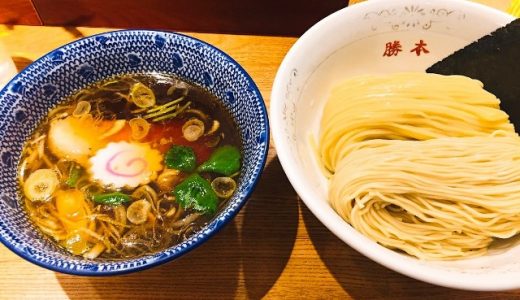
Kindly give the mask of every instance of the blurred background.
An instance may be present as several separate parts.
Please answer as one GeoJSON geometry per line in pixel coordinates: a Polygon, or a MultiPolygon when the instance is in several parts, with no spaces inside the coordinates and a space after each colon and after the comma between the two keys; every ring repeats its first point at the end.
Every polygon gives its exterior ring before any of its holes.
{"type": "MultiPolygon", "coordinates": [[[[82,37],[83,33],[78,28],[94,27],[111,28],[135,28],[162,29],[187,32],[241,34],[294,37],[298,37],[314,24],[328,15],[347,6],[370,0],[219,0],[0,0],[0,88],[16,73],[16,66],[20,70],[40,56],[28,46],[23,49],[10,49],[4,45],[8,40],[12,44],[31,35],[38,35],[31,26],[52,26],[60,27],[76,38],[82,37]]],[[[457,0],[461,1],[475,1],[520,16],[520,0],[457,0]]]]}
{"type": "MultiPolygon", "coordinates": [[[[181,31],[289,36],[299,36],[313,24],[329,14],[342,8],[363,1],[357,0],[233,0],[50,0],[0,0],[0,24],[24,25],[71,26],[113,27],[115,28],[143,28],[166,29],[181,31]]],[[[479,2],[504,10],[511,6],[511,0],[479,0],[479,2]]]]}
{"type": "Polygon", "coordinates": [[[221,33],[254,34],[290,36],[297,36],[302,34],[307,28],[329,14],[346,6],[347,2],[343,0],[237,0],[59,0],[0,0],[0,24],[46,25],[65,26],[93,26],[100,27],[168,29],[182,31],[221,33]]]}

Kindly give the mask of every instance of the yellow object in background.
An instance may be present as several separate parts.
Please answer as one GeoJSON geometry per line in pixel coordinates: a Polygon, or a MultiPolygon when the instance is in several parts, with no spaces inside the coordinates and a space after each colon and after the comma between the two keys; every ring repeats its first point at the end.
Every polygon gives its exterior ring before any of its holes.
{"type": "Polygon", "coordinates": [[[512,0],[509,8],[507,12],[516,17],[520,17],[520,0],[512,0]]]}
{"type": "MultiPolygon", "coordinates": [[[[520,17],[520,0],[470,0],[472,1],[480,3],[500,10],[505,11],[516,17],[520,17]]],[[[350,5],[366,1],[367,0],[351,0],[347,2],[350,5]]]]}
{"type": "Polygon", "coordinates": [[[365,1],[366,0],[351,0],[349,1],[348,2],[349,6],[350,5],[358,3],[365,1]]]}

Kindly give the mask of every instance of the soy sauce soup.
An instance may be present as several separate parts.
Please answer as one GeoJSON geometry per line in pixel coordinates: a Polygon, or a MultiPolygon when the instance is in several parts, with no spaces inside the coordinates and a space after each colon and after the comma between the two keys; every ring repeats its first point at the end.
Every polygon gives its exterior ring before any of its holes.
{"type": "Polygon", "coordinates": [[[25,207],[30,218],[41,231],[69,252],[90,259],[102,258],[117,259],[137,257],[159,251],[183,241],[207,223],[226,203],[236,189],[241,161],[240,141],[236,125],[215,96],[202,88],[169,75],[153,73],[121,76],[99,82],[79,91],[51,111],[26,143],[20,161],[18,177],[25,207]]]}

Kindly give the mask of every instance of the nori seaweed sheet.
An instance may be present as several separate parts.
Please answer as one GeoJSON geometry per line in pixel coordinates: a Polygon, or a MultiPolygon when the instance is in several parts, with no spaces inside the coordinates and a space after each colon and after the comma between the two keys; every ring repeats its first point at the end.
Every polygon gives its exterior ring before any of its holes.
{"type": "Polygon", "coordinates": [[[464,75],[482,81],[486,90],[496,95],[501,101],[501,109],[510,115],[510,120],[515,126],[518,133],[520,129],[520,18],[503,27],[458,51],[449,56],[427,69],[427,72],[445,75],[464,75]]]}

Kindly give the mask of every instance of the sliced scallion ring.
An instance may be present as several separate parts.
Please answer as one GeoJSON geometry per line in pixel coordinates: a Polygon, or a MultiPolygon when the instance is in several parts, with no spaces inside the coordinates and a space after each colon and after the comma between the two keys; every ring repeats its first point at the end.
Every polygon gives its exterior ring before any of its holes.
{"type": "Polygon", "coordinates": [[[235,191],[237,186],[235,180],[230,177],[217,177],[211,182],[211,186],[219,198],[230,198],[235,191]]]}

